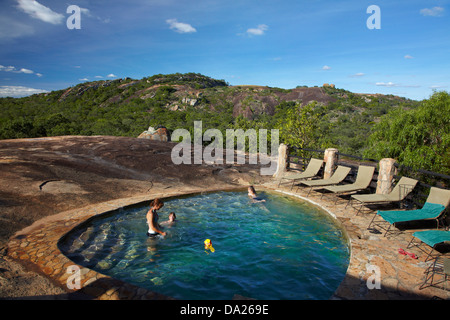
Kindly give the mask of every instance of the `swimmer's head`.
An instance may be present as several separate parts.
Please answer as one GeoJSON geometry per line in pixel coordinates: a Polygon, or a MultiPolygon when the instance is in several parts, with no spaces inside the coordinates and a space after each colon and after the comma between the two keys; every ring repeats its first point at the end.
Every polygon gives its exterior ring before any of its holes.
{"type": "Polygon", "coordinates": [[[169,215],[169,220],[171,221],[175,221],[176,220],[176,216],[174,212],[170,212],[169,215]]]}
{"type": "Polygon", "coordinates": [[[155,198],[150,204],[150,206],[151,208],[160,209],[164,206],[164,204],[159,198],[155,198]]]}

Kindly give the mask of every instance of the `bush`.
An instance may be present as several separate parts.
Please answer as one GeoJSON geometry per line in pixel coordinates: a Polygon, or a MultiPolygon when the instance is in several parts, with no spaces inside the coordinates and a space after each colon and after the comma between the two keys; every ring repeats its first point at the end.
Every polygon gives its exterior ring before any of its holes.
{"type": "Polygon", "coordinates": [[[373,127],[373,132],[369,138],[369,147],[365,153],[367,157],[384,158],[388,157],[397,159],[402,164],[417,169],[423,169],[445,174],[450,174],[450,95],[446,92],[435,92],[428,100],[424,100],[418,108],[410,110],[398,109],[393,111],[382,117],[382,121],[373,127]]]}

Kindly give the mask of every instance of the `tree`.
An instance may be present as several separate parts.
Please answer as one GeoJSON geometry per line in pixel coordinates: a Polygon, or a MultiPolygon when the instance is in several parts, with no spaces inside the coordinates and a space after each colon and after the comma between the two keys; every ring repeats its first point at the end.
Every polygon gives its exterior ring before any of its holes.
{"type": "Polygon", "coordinates": [[[373,127],[373,131],[369,139],[369,147],[365,153],[366,157],[384,158],[389,157],[397,159],[402,164],[417,169],[423,169],[445,174],[450,174],[450,98],[449,92],[436,92],[428,99],[423,101],[419,107],[411,110],[399,109],[393,111],[382,117],[381,121],[373,127]]]}
{"type": "Polygon", "coordinates": [[[22,138],[35,137],[35,134],[33,124],[31,121],[21,118],[18,119],[10,120],[3,124],[0,128],[0,139],[11,139],[22,138]]]}
{"type": "MultiPolygon", "coordinates": [[[[316,130],[318,127],[319,121],[323,114],[323,110],[318,105],[317,101],[313,101],[303,107],[298,103],[295,104],[289,103],[284,104],[280,109],[280,117],[277,123],[277,127],[280,131],[280,140],[293,147],[301,149],[314,147],[317,141],[316,130]]],[[[302,152],[298,155],[305,157],[306,153],[302,152]]]]}

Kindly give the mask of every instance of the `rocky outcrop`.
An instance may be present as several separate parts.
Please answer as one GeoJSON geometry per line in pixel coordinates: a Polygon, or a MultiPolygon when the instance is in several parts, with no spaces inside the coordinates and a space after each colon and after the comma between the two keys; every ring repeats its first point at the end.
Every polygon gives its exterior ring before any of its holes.
{"type": "Polygon", "coordinates": [[[262,95],[254,93],[242,92],[233,97],[232,103],[234,104],[233,111],[233,116],[236,117],[242,115],[248,119],[252,119],[256,116],[263,114],[273,115],[275,112],[275,106],[279,104],[280,102],[279,98],[274,95],[262,95]]]}
{"type": "Polygon", "coordinates": [[[182,103],[184,103],[194,107],[194,105],[195,107],[198,101],[198,99],[191,98],[185,97],[182,99],[182,103]]]}
{"type": "Polygon", "coordinates": [[[147,131],[142,132],[138,137],[138,138],[154,140],[159,141],[170,141],[170,134],[166,127],[157,127],[156,129],[152,127],[149,127],[147,131]]]}
{"type": "Polygon", "coordinates": [[[235,91],[232,94],[231,101],[234,105],[233,112],[234,117],[241,115],[248,119],[252,119],[256,116],[262,114],[266,114],[271,116],[275,114],[276,108],[282,101],[293,101],[305,105],[313,101],[326,105],[331,102],[335,101],[337,99],[327,94],[323,88],[316,87],[312,88],[298,88],[287,90],[265,87],[256,87],[258,88],[248,86],[243,88],[237,86],[235,91]]]}

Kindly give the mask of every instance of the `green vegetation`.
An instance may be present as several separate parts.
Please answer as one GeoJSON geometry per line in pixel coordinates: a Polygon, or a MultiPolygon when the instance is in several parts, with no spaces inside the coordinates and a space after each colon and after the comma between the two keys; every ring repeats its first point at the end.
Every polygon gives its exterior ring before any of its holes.
{"type": "MultiPolygon", "coordinates": [[[[132,79],[93,82],[80,84],[69,89],[17,99],[11,98],[0,98],[0,139],[68,135],[94,135],[137,136],[151,125],[155,126],[163,124],[170,130],[188,126],[198,114],[198,110],[191,108],[185,112],[180,112],[167,110],[166,105],[178,99],[173,95],[176,91],[175,86],[183,86],[185,90],[197,90],[217,86],[227,86],[224,80],[217,80],[197,74],[173,74],[169,75],[157,75],[137,81],[132,79]],[[151,95],[147,98],[141,98],[147,94],[151,95]]],[[[205,112],[205,121],[211,121],[205,112]]]]}
{"type": "Polygon", "coordinates": [[[318,137],[323,136],[319,129],[320,119],[326,115],[326,107],[319,107],[317,102],[314,101],[304,106],[298,103],[285,103],[278,106],[277,119],[276,127],[280,129],[280,137],[283,142],[289,145],[299,148],[309,148],[317,143],[318,137]]]}
{"type": "Polygon", "coordinates": [[[406,165],[449,174],[449,94],[444,92],[435,93],[430,99],[420,102],[389,95],[356,94],[342,89],[327,87],[308,88],[304,86],[289,90],[257,86],[229,86],[224,80],[216,80],[196,73],[178,74],[156,75],[138,80],[128,78],[115,80],[82,83],[68,89],[22,98],[0,98],[0,139],[21,138],[66,135],[92,135],[137,136],[150,126],[164,125],[169,131],[184,128],[193,133],[193,122],[202,120],[203,131],[212,128],[218,129],[225,135],[225,129],[269,129],[280,129],[280,141],[298,147],[319,148],[336,147],[343,153],[376,158],[393,157],[406,165]],[[304,101],[298,98],[300,91],[313,97],[304,101]]]}
{"type": "Polygon", "coordinates": [[[435,92],[429,99],[424,101],[418,108],[410,110],[398,109],[394,110],[383,117],[380,122],[373,127],[373,132],[369,139],[368,143],[369,147],[366,152],[367,156],[378,158],[385,157],[389,157],[397,159],[402,164],[417,169],[423,169],[450,175],[450,94],[446,92],[435,92]]]}

